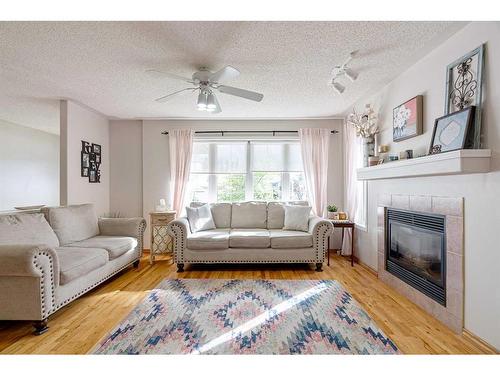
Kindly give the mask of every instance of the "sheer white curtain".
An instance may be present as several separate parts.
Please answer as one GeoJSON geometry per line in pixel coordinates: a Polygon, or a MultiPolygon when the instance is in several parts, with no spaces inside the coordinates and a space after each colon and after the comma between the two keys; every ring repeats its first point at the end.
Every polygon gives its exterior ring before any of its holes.
{"type": "MultiPolygon", "coordinates": [[[[361,137],[357,137],[354,126],[344,123],[344,145],[345,149],[344,160],[345,194],[346,210],[351,221],[356,222],[357,217],[356,217],[362,202],[360,198],[360,184],[363,184],[357,180],[356,169],[362,166],[361,149],[361,137]]],[[[352,235],[350,230],[346,230],[342,246],[342,255],[349,255],[351,252],[352,235]]]]}
{"type": "Polygon", "coordinates": [[[172,198],[172,204],[173,208],[177,213],[179,217],[183,209],[184,199],[187,189],[190,172],[191,162],[193,150],[193,143],[194,131],[189,129],[178,129],[174,130],[169,130],[169,144],[170,166],[170,179],[172,198]]]}
{"type": "Polygon", "coordinates": [[[313,213],[318,216],[323,217],[327,206],[327,188],[329,144],[331,131],[329,129],[309,128],[299,129],[299,135],[301,147],[305,179],[308,192],[309,201],[311,202],[313,213]]]}

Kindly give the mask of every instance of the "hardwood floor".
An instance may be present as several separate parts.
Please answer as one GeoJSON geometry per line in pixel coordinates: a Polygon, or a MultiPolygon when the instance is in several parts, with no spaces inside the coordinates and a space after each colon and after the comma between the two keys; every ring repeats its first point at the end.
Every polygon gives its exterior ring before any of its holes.
{"type": "Polygon", "coordinates": [[[57,312],[49,320],[49,330],[45,335],[33,336],[30,322],[0,322],[0,354],[83,354],[88,352],[96,343],[122,320],[147,294],[156,285],[164,278],[232,278],[240,279],[253,278],[280,279],[335,279],[341,282],[344,286],[363,307],[385,333],[390,336],[403,353],[412,354],[449,354],[484,353],[488,350],[475,344],[469,338],[457,335],[411,302],[378,280],[374,273],[359,265],[351,268],[348,259],[333,255],[329,268],[325,263],[323,272],[315,272],[312,266],[300,265],[225,265],[187,266],[184,273],[179,274],[169,258],[160,258],[153,266],[149,265],[147,257],[143,257],[139,269],[130,268],[57,312]]]}

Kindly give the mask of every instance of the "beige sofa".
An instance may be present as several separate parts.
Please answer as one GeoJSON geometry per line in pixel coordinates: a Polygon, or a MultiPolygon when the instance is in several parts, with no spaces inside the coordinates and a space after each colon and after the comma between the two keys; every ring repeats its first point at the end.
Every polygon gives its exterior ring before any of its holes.
{"type": "Polygon", "coordinates": [[[284,202],[244,202],[242,203],[217,203],[210,206],[216,228],[208,230],[192,233],[187,218],[183,217],[173,221],[167,226],[168,233],[172,236],[174,247],[174,260],[177,264],[179,272],[183,272],[184,264],[197,263],[315,263],[317,271],[321,271],[328,245],[328,239],[333,230],[331,222],[318,217],[310,216],[307,232],[284,230],[284,202]]]}
{"type": "Polygon", "coordinates": [[[44,208],[41,213],[23,213],[7,215],[0,215],[0,320],[31,320],[35,322],[35,334],[41,334],[47,330],[47,318],[59,309],[130,265],[138,266],[142,251],[142,241],[146,223],[143,218],[97,218],[92,205],[85,204],[63,207],[44,208]]]}

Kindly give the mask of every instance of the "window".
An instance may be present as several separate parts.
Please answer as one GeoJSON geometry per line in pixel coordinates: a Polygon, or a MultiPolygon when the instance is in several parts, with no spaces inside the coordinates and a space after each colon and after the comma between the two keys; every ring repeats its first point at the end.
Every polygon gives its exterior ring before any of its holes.
{"type": "Polygon", "coordinates": [[[230,202],[250,200],[283,201],[307,199],[302,163],[300,146],[298,142],[290,141],[211,141],[202,140],[194,142],[187,200],[203,202],[230,202]]]}

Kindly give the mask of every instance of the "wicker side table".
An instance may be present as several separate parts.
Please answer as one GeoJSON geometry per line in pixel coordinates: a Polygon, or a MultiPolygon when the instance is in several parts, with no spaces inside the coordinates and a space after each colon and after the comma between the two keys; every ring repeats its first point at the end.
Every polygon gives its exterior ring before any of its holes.
{"type": "Polygon", "coordinates": [[[164,212],[151,212],[150,215],[151,240],[150,245],[150,264],[154,264],[153,263],[155,259],[155,255],[160,254],[168,253],[173,251],[173,244],[172,239],[167,233],[166,225],[175,219],[176,211],[166,211],[164,212]]]}

